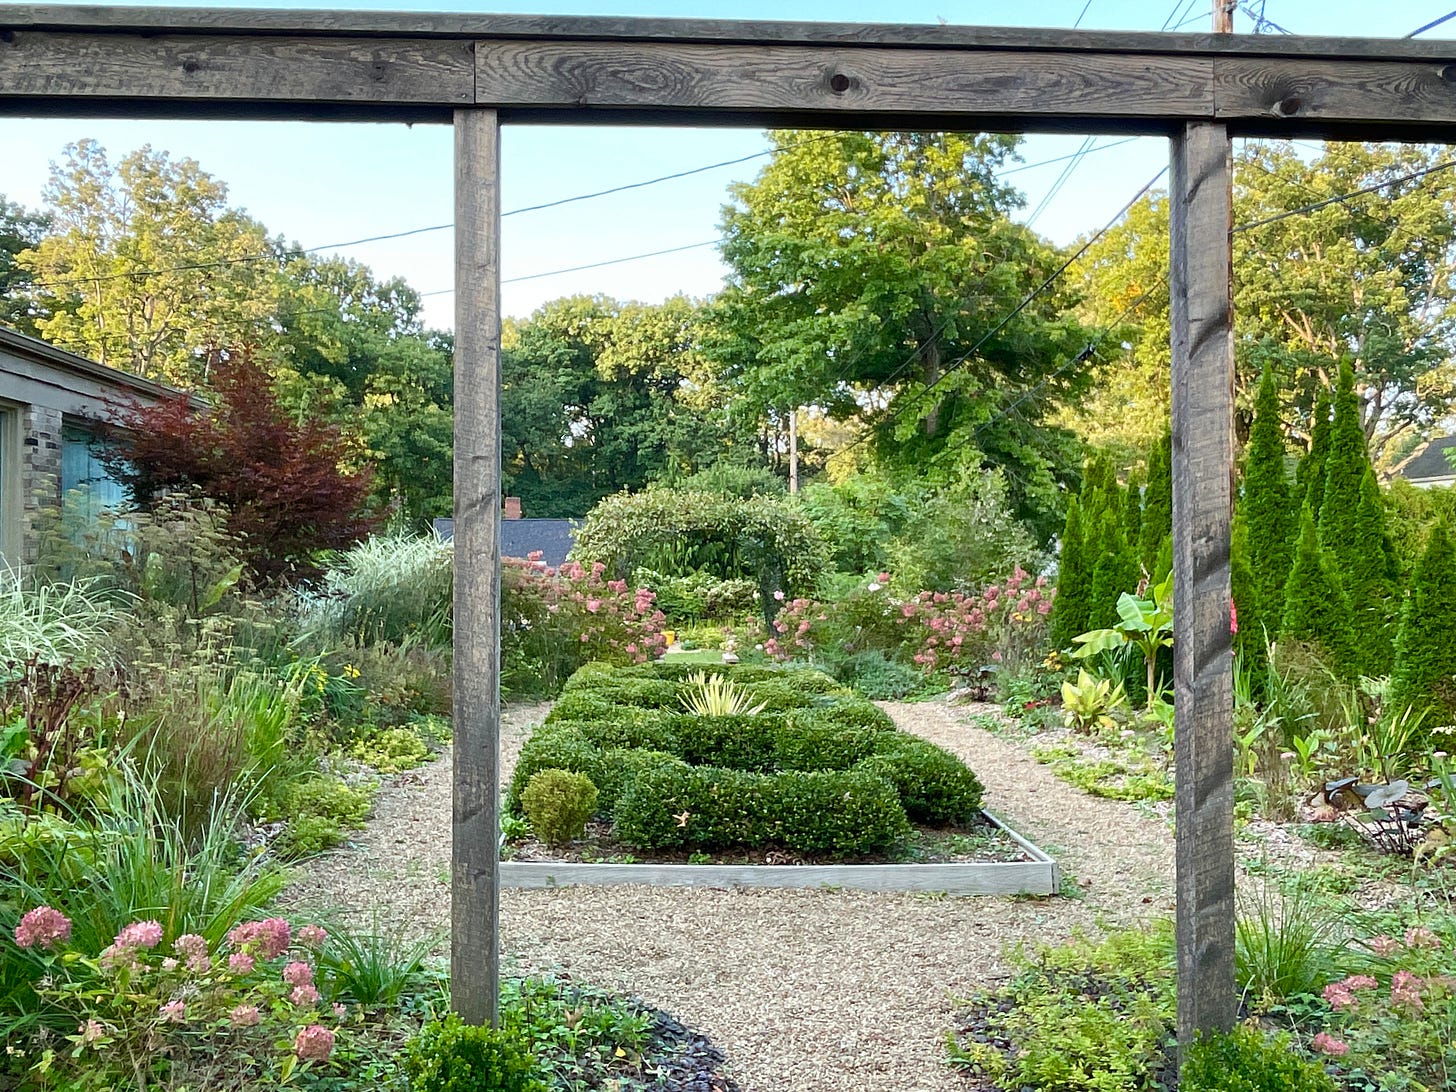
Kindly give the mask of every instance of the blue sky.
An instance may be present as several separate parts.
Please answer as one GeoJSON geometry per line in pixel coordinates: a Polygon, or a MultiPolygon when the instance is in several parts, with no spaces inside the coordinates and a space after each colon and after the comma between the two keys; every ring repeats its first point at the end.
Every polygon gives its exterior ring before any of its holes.
{"type": "MultiPolygon", "coordinates": [[[[230,199],[277,232],[310,247],[450,221],[451,133],[443,126],[0,119],[0,193],[31,206],[38,204],[50,163],[68,142],[94,136],[115,158],[144,143],[193,159],[230,186],[230,199]]],[[[751,178],[764,162],[760,159],[651,187],[504,220],[503,273],[507,279],[712,240],[728,183],[751,178]]],[[[728,4],[701,0],[485,0],[488,11],[884,22],[1071,26],[1086,6],[1083,28],[1157,30],[1176,12],[1198,30],[1208,27],[1210,0],[1045,0],[1020,5],[972,0],[743,0],[728,4]]],[[[759,130],[510,127],[504,134],[503,201],[508,210],[761,152],[767,145],[759,130]]],[[[504,286],[504,312],[521,316],[557,295],[600,292],[628,299],[658,300],[679,291],[700,297],[717,289],[723,272],[713,247],[504,286]]],[[[1164,140],[1148,138],[1087,156],[1035,220],[1036,230],[1061,243],[1101,226],[1167,160],[1164,140]]],[[[1263,0],[1266,17],[1300,34],[1399,36],[1451,10],[1456,0],[1387,0],[1379,6],[1353,0],[1263,0]]],[[[451,326],[452,241],[449,231],[338,250],[370,265],[379,276],[402,275],[427,296],[426,316],[431,325],[451,326]]],[[[1027,217],[1058,179],[1063,163],[1021,171],[1013,179],[1027,196],[1027,217]]],[[[481,5],[387,0],[383,3],[235,4],[250,7],[297,6],[479,11],[481,5]]],[[[1027,164],[1070,154],[1082,143],[1081,137],[1028,137],[1022,152],[1027,164]]],[[[1235,29],[1251,30],[1254,20],[1240,11],[1235,29]]],[[[1427,36],[1456,35],[1456,20],[1427,36]]]]}

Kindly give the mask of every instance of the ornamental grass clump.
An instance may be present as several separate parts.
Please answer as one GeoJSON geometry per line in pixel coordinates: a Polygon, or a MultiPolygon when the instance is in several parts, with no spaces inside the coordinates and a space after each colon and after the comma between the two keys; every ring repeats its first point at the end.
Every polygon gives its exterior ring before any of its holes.
{"type": "Polygon", "coordinates": [[[551,845],[562,845],[580,838],[584,834],[585,826],[597,807],[599,791],[588,776],[559,769],[545,769],[533,775],[521,793],[521,806],[533,830],[542,840],[551,845]]]}

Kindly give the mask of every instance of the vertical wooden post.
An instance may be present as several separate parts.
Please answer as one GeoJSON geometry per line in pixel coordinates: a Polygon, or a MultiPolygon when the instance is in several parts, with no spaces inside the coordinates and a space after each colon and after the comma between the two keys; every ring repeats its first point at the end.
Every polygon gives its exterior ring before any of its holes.
{"type": "Polygon", "coordinates": [[[500,128],[495,110],[464,107],[454,114],[455,184],[454,533],[452,913],[451,952],[452,1006],[469,1024],[495,1023],[497,1019],[499,961],[498,803],[501,496],[499,198],[500,128]]]}
{"type": "Polygon", "coordinates": [[[1188,123],[1172,140],[1171,194],[1172,442],[1175,609],[1175,732],[1178,1036],[1185,1045],[1196,1031],[1225,1031],[1234,1025],[1237,1009],[1234,966],[1234,885],[1232,691],[1229,558],[1233,493],[1233,384],[1230,140],[1224,124],[1188,123]]]}

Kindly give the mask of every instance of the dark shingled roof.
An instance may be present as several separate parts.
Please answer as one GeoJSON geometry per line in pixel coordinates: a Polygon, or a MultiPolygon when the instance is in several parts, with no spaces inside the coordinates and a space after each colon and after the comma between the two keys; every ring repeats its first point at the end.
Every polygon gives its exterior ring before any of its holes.
{"type": "MultiPolygon", "coordinates": [[[[502,520],[502,554],[507,557],[526,558],[531,552],[540,551],[544,563],[554,568],[560,567],[566,560],[574,541],[571,532],[581,521],[568,519],[524,519],[502,520]]],[[[454,519],[437,519],[433,521],[435,532],[447,541],[453,538],[454,519]]]]}
{"type": "Polygon", "coordinates": [[[1437,438],[1429,442],[1423,450],[1400,471],[1401,476],[1409,480],[1423,480],[1456,476],[1456,469],[1447,457],[1447,452],[1456,451],[1456,436],[1437,438]]]}

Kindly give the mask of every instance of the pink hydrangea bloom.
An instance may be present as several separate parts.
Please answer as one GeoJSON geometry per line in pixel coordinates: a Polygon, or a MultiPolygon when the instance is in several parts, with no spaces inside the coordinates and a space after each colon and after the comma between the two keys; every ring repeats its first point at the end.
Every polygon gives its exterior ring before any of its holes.
{"type": "Polygon", "coordinates": [[[1394,954],[1400,947],[1400,943],[1391,937],[1381,935],[1370,938],[1366,945],[1377,955],[1383,957],[1388,957],[1394,954]]]}
{"type": "Polygon", "coordinates": [[[234,949],[247,949],[266,959],[276,958],[287,950],[291,941],[291,929],[286,920],[279,918],[270,918],[262,921],[245,923],[234,928],[227,936],[234,949]]]}
{"type": "Polygon", "coordinates": [[[1357,974],[1349,976],[1344,980],[1343,985],[1350,990],[1367,989],[1376,988],[1378,984],[1377,980],[1370,976],[1357,974]]]}
{"type": "Polygon", "coordinates": [[[229,1014],[229,1020],[231,1025],[236,1028],[240,1028],[257,1026],[261,1021],[261,1013],[256,1005],[245,1004],[236,1006],[229,1014]]]}
{"type": "Polygon", "coordinates": [[[295,961],[287,964],[282,973],[283,981],[292,986],[312,985],[313,981],[313,969],[307,962],[295,961]]]}
{"type": "Polygon", "coordinates": [[[1351,991],[1344,982],[1328,984],[1324,989],[1322,995],[1325,1001],[1336,1011],[1344,1011],[1354,1008],[1357,1002],[1351,991]]]}
{"type": "Polygon", "coordinates": [[[294,1052],[301,1061],[326,1061],[331,1054],[334,1044],[334,1033],[320,1025],[308,1025],[298,1032],[294,1042],[294,1052]]]}
{"type": "Polygon", "coordinates": [[[39,947],[49,949],[70,938],[71,922],[60,912],[48,906],[41,906],[28,911],[16,926],[14,933],[17,946],[24,949],[39,947]]]}
{"type": "Polygon", "coordinates": [[[229,969],[238,974],[243,975],[251,973],[256,965],[254,957],[244,952],[235,952],[229,958],[228,963],[229,969]]]}
{"type": "Polygon", "coordinates": [[[1349,1050],[1348,1044],[1322,1032],[1312,1038],[1311,1047],[1316,1051],[1333,1056],[1344,1056],[1349,1050]]]}
{"type": "Polygon", "coordinates": [[[105,1035],[105,1026],[95,1019],[89,1019],[78,1026],[77,1030],[83,1042],[89,1044],[97,1042],[105,1035]]]}
{"type": "Polygon", "coordinates": [[[161,968],[165,971],[174,971],[180,965],[178,960],[168,956],[161,961],[161,968]]]}
{"type": "Polygon", "coordinates": [[[1408,929],[1405,934],[1405,945],[1410,948],[1421,948],[1438,949],[1442,946],[1440,939],[1427,927],[1421,926],[1408,929]]]}
{"type": "Polygon", "coordinates": [[[186,1019],[186,1005],[182,1000],[178,999],[167,1002],[159,1008],[159,1015],[164,1022],[175,1023],[184,1023],[186,1019]]]}
{"type": "Polygon", "coordinates": [[[99,962],[103,969],[116,971],[123,970],[136,971],[139,967],[135,948],[113,944],[102,950],[99,955],[99,962]]]}
{"type": "Polygon", "coordinates": [[[152,920],[147,921],[135,922],[124,927],[118,934],[114,943],[117,948],[141,949],[154,949],[163,939],[163,929],[159,922],[152,920]]]}
{"type": "Polygon", "coordinates": [[[1410,972],[1399,971],[1393,976],[1390,999],[1392,1004],[1419,1011],[1424,1009],[1424,1003],[1421,997],[1422,980],[1410,972]]]}
{"type": "Polygon", "coordinates": [[[320,996],[316,988],[311,984],[301,984],[294,987],[290,994],[290,1002],[296,1007],[306,1007],[317,1003],[320,996]]]}

